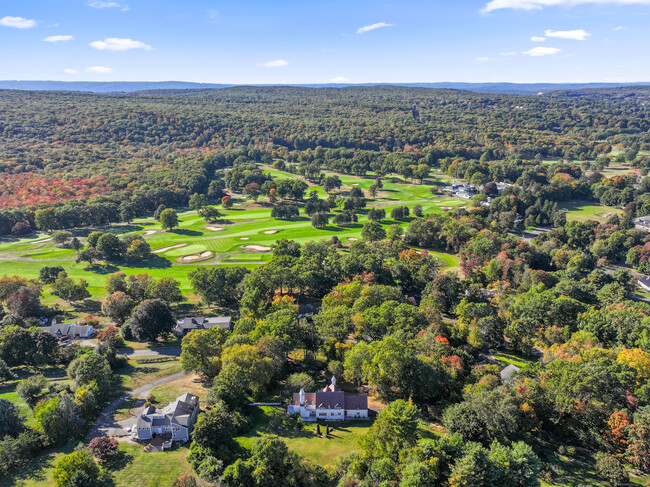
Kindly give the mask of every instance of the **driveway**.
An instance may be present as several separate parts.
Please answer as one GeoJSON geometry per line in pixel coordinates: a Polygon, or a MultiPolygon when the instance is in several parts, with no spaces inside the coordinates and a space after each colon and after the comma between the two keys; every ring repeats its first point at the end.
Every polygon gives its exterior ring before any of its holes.
{"type": "MultiPolygon", "coordinates": [[[[122,348],[118,350],[117,354],[132,357],[159,356],[181,356],[181,348],[173,348],[157,347],[155,348],[138,349],[128,348],[122,348]]],[[[90,340],[79,340],[77,343],[82,346],[86,346],[97,347],[97,342],[90,340]]]]}
{"type": "Polygon", "coordinates": [[[136,422],[135,418],[139,415],[145,402],[147,395],[157,386],[184,377],[185,373],[180,372],[151,382],[139,387],[111,402],[102,412],[91,429],[86,438],[88,441],[96,437],[107,436],[123,436],[127,434],[124,428],[127,426],[131,426],[136,422]],[[113,414],[123,402],[132,398],[138,398],[135,410],[135,416],[119,422],[114,421],[113,414]]]}

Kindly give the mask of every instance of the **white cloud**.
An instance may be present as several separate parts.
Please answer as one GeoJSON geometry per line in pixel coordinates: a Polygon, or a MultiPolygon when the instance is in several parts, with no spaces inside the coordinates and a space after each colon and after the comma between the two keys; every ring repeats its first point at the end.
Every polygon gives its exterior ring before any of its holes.
{"type": "Polygon", "coordinates": [[[94,66],[86,69],[85,71],[89,73],[109,73],[113,71],[113,69],[108,67],[102,66],[94,66]]]}
{"type": "Polygon", "coordinates": [[[50,36],[43,39],[44,42],[56,43],[61,42],[66,42],[73,39],[73,35],[53,35],[55,36],[50,36]]]}
{"type": "Polygon", "coordinates": [[[209,19],[211,23],[216,23],[219,19],[219,13],[217,10],[211,9],[206,10],[208,18],[209,19]]]}
{"type": "Polygon", "coordinates": [[[349,81],[348,79],[342,76],[338,76],[329,80],[332,83],[345,83],[349,81]]]}
{"type": "Polygon", "coordinates": [[[364,26],[359,28],[356,32],[358,34],[362,34],[379,28],[388,27],[392,26],[394,24],[383,23],[385,22],[381,22],[373,24],[364,26]]]}
{"type": "Polygon", "coordinates": [[[78,74],[78,71],[74,69],[69,68],[65,68],[63,71],[64,74],[73,75],[78,74]]]}
{"type": "Polygon", "coordinates": [[[490,0],[481,11],[485,12],[489,12],[502,9],[535,10],[541,10],[546,7],[561,6],[568,7],[585,4],[593,4],[632,5],[650,5],[650,0],[490,0]]]}
{"type": "Polygon", "coordinates": [[[289,64],[288,61],[282,59],[278,59],[276,60],[270,61],[265,63],[259,64],[259,66],[269,68],[274,68],[287,66],[289,64]]]}
{"type": "Polygon", "coordinates": [[[0,25],[7,27],[11,27],[20,29],[24,29],[31,28],[36,26],[36,21],[31,19],[27,19],[22,17],[4,16],[0,21],[0,25]]]}
{"type": "Polygon", "coordinates": [[[548,37],[565,39],[585,41],[591,34],[587,32],[583,29],[578,29],[576,30],[559,31],[547,30],[545,31],[545,35],[548,37]]]}
{"type": "Polygon", "coordinates": [[[538,36],[533,36],[529,39],[533,42],[544,42],[546,39],[546,37],[538,36]]]}
{"type": "Polygon", "coordinates": [[[537,57],[552,55],[561,52],[561,49],[556,48],[552,47],[545,47],[539,46],[523,52],[523,54],[530,56],[537,57]]]}
{"type": "Polygon", "coordinates": [[[88,5],[91,7],[98,9],[117,8],[123,11],[128,11],[129,9],[128,5],[109,0],[108,1],[96,0],[89,0],[88,5]]]}
{"type": "Polygon", "coordinates": [[[476,57],[475,60],[479,62],[485,62],[489,61],[490,58],[488,57],[476,57]]]}
{"type": "Polygon", "coordinates": [[[622,26],[618,26],[614,28],[615,31],[619,31],[624,30],[628,27],[622,26]]]}
{"type": "Polygon", "coordinates": [[[517,55],[517,51],[511,51],[509,52],[501,52],[500,55],[503,56],[513,56],[517,55]]]}
{"type": "Polygon", "coordinates": [[[138,49],[153,50],[152,46],[148,45],[143,42],[125,38],[107,38],[102,41],[94,41],[89,44],[93,48],[101,50],[120,51],[124,51],[132,49],[138,49]]]}

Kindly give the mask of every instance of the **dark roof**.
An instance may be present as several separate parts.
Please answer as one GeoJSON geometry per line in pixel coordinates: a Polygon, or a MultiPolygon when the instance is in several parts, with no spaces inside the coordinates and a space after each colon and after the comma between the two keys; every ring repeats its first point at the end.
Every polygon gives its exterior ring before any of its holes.
{"type": "Polygon", "coordinates": [[[310,304],[303,304],[305,305],[300,305],[298,310],[298,314],[306,314],[313,313],[313,306],[310,304]]]}
{"type": "Polygon", "coordinates": [[[638,277],[638,282],[647,286],[650,286],[650,278],[646,276],[644,276],[639,278],[638,277]]]}
{"type": "MultiPolygon", "coordinates": [[[[305,393],[305,403],[309,405],[314,405],[318,408],[333,409],[337,408],[348,409],[367,409],[367,396],[359,395],[348,395],[341,391],[329,392],[321,392],[305,393]]],[[[300,393],[293,393],[293,399],[294,405],[300,405],[300,393]]]]}

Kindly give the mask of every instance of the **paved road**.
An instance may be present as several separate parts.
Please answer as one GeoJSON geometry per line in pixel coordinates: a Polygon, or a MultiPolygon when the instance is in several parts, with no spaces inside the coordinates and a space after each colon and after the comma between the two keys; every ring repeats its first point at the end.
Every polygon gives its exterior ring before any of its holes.
{"type": "Polygon", "coordinates": [[[86,437],[87,440],[102,436],[122,436],[127,434],[123,428],[131,425],[135,422],[133,417],[119,422],[114,421],[113,416],[114,411],[125,401],[132,398],[138,399],[135,411],[136,417],[144,404],[146,397],[152,389],[161,384],[185,377],[185,374],[181,372],[151,382],[139,387],[111,402],[102,412],[86,437]]]}

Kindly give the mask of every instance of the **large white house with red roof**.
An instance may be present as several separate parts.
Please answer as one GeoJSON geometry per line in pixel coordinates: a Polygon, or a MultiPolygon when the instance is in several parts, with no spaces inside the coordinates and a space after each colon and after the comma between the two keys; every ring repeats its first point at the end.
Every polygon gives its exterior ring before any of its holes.
{"type": "Polygon", "coordinates": [[[315,421],[319,420],[332,421],[340,421],[352,419],[368,419],[368,411],[367,396],[361,395],[346,394],[342,391],[336,389],[336,378],[332,376],[332,382],[321,391],[309,393],[306,393],[303,388],[299,393],[294,393],[292,404],[287,407],[287,414],[299,414],[304,421],[315,421]]]}

